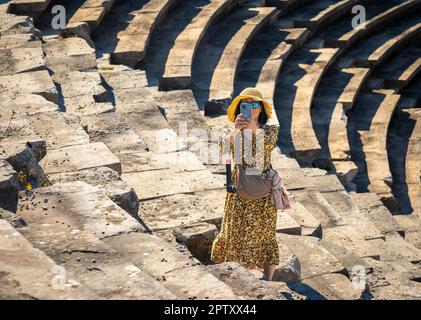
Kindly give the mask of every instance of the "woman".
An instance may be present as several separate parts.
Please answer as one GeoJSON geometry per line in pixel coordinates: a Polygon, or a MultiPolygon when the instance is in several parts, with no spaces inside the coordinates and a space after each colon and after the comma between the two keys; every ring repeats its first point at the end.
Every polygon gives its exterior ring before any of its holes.
{"type": "MultiPolygon", "coordinates": [[[[253,269],[258,268],[263,270],[264,274],[263,279],[271,280],[276,267],[279,263],[279,253],[275,235],[277,214],[277,209],[271,202],[269,194],[261,198],[251,200],[243,197],[237,193],[226,193],[224,213],[220,232],[212,244],[211,259],[214,263],[221,263],[227,261],[235,261],[246,268],[253,269]]],[[[263,132],[264,139],[263,158],[263,175],[270,166],[270,160],[271,152],[277,143],[279,127],[275,125],[268,125],[267,121],[271,114],[270,104],[264,100],[260,91],[254,88],[246,88],[232,102],[227,111],[228,120],[235,123],[235,129],[228,136],[230,143],[231,157],[234,153],[234,140],[241,134],[243,138],[241,146],[242,163],[245,168],[255,166],[256,160],[251,165],[244,161],[244,155],[251,151],[246,147],[252,145],[252,153],[255,160],[259,156],[256,152],[256,140],[257,132],[263,132]],[[252,104],[252,116],[249,122],[240,112],[240,105],[244,101],[252,104]],[[251,129],[252,144],[247,144],[244,140],[248,138],[243,129],[251,129]]],[[[220,151],[225,152],[228,144],[220,139],[220,151]]],[[[237,167],[233,168],[232,179],[235,184],[237,167]]]]}

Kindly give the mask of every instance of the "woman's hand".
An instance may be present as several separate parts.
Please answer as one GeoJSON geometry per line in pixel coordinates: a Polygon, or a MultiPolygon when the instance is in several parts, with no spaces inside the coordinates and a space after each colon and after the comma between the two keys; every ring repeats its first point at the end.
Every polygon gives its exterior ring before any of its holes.
{"type": "Polygon", "coordinates": [[[235,129],[242,129],[248,126],[250,122],[249,121],[243,114],[239,114],[236,118],[234,124],[235,122],[235,129]]]}

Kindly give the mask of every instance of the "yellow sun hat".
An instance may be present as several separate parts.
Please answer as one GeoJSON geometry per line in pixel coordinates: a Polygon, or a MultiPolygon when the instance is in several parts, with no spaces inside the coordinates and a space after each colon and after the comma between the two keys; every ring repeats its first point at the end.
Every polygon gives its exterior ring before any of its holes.
{"type": "Polygon", "coordinates": [[[254,100],[255,101],[259,101],[263,103],[267,117],[270,118],[272,113],[271,107],[269,102],[266,101],[263,97],[263,95],[258,89],[249,87],[250,88],[245,88],[238,96],[233,99],[228,109],[227,110],[227,116],[229,120],[229,121],[234,122],[235,120],[235,115],[236,109],[238,106],[239,102],[243,99],[249,98],[254,100]]]}

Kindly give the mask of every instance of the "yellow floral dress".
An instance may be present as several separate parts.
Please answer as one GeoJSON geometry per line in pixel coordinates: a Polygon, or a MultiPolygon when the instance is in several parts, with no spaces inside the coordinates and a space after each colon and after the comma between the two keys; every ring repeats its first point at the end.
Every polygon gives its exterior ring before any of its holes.
{"type": "MultiPolygon", "coordinates": [[[[230,261],[234,261],[247,268],[252,269],[258,268],[262,269],[264,262],[273,265],[279,265],[279,253],[275,235],[276,231],[277,212],[276,207],[270,202],[270,194],[258,199],[247,199],[236,193],[227,193],[225,199],[224,214],[220,231],[213,243],[211,253],[211,260],[215,263],[220,263],[230,261]]],[[[259,133],[253,133],[249,130],[249,143],[245,143],[247,136],[242,129],[241,133],[242,137],[241,144],[241,160],[244,167],[256,167],[256,163],[264,163],[263,176],[270,166],[271,157],[271,153],[277,143],[279,127],[276,125],[268,125],[267,123],[259,133]],[[256,137],[262,134],[264,135],[263,144],[261,143],[256,145],[256,137]],[[245,162],[244,155],[246,153],[246,159],[254,159],[254,161],[245,162]],[[265,152],[261,152],[256,155],[256,150],[263,150],[265,152]],[[247,158],[248,154],[252,154],[253,158],[247,158]],[[263,155],[263,159],[258,157],[263,155]],[[252,148],[251,153],[249,148],[252,148]]],[[[226,143],[220,138],[219,143],[220,153],[226,152],[226,143]]],[[[234,159],[234,146],[240,146],[232,140],[230,143],[230,155],[234,159]]],[[[232,180],[234,184],[236,180],[236,166],[232,172],[232,180]]]]}

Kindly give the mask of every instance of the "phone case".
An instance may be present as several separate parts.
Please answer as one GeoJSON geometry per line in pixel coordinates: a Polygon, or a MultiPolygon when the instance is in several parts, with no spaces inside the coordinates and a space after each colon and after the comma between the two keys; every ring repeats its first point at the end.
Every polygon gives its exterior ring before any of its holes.
{"type": "Polygon", "coordinates": [[[247,119],[251,119],[252,114],[251,107],[249,106],[241,106],[241,112],[247,119]]]}

